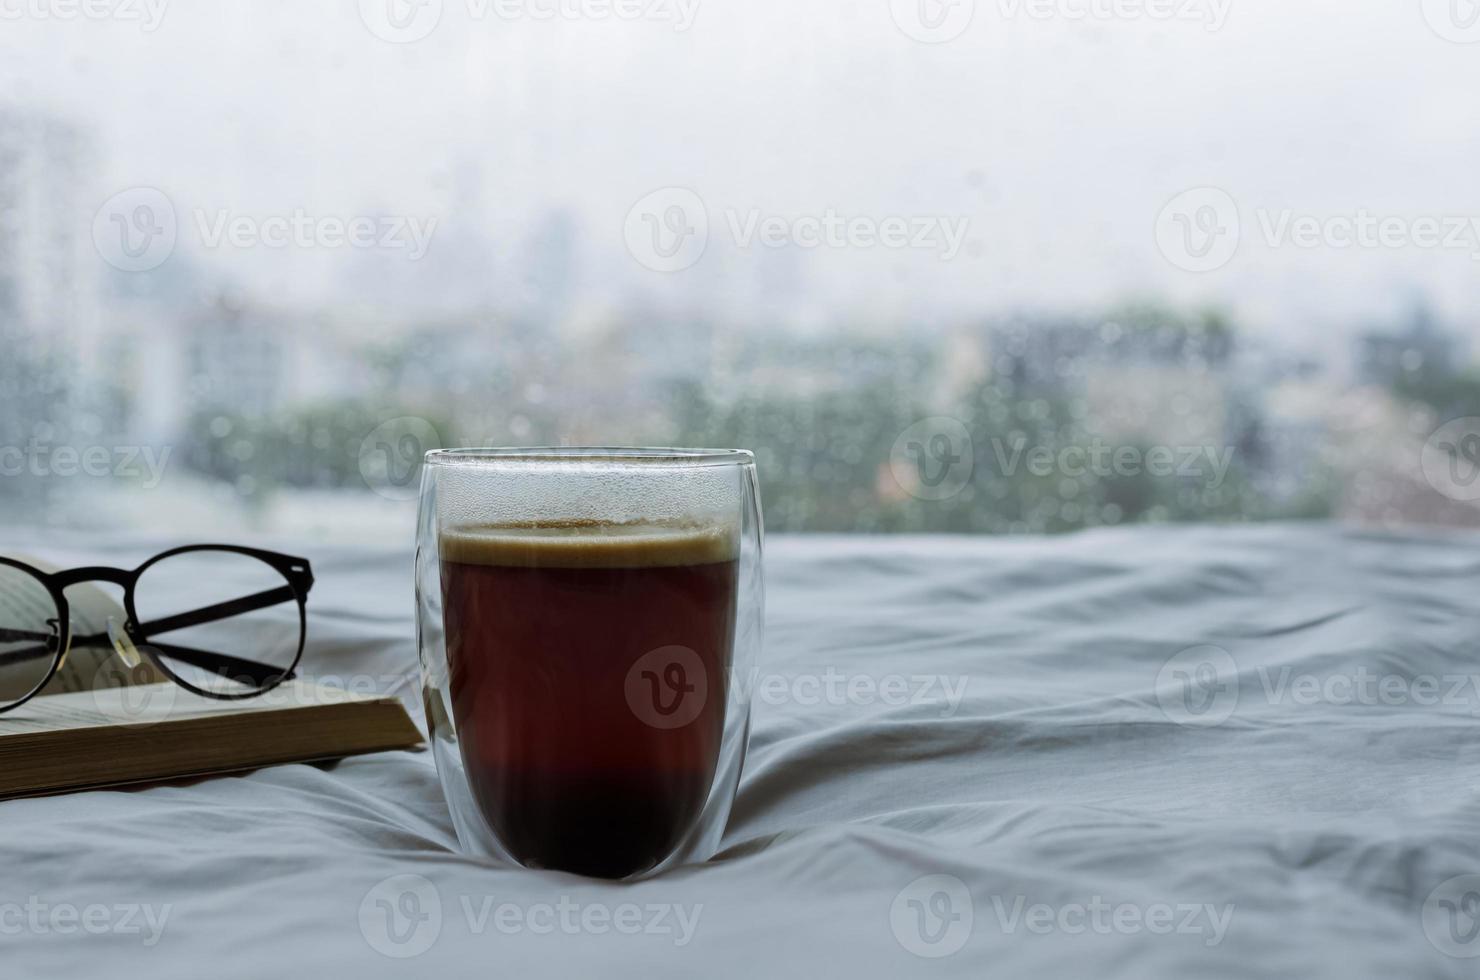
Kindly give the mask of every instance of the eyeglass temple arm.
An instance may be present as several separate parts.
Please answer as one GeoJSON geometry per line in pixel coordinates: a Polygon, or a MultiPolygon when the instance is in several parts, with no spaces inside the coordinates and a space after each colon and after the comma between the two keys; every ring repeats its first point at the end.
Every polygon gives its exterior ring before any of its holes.
{"type": "Polygon", "coordinates": [[[48,641],[53,638],[53,634],[11,629],[0,627],[0,643],[12,643],[28,641],[48,641]]]}
{"type": "Polygon", "coordinates": [[[232,680],[247,679],[260,686],[276,681],[290,679],[295,676],[294,672],[238,657],[153,641],[146,645],[163,657],[183,662],[232,680]]]}
{"type": "Polygon", "coordinates": [[[55,634],[4,628],[0,628],[0,643],[14,643],[30,641],[41,641],[38,645],[0,654],[0,666],[9,665],[40,657],[49,657],[53,655],[53,647],[49,644],[56,639],[55,634]]]}
{"type": "MultiPolygon", "coordinates": [[[[285,586],[140,625],[139,634],[149,638],[145,641],[164,655],[230,678],[245,676],[260,684],[288,676],[278,668],[237,657],[165,643],[152,639],[156,635],[224,619],[298,599],[298,593],[292,586],[285,586]]],[[[36,647],[0,654],[0,666],[51,654],[50,648],[44,644],[36,647]]],[[[51,640],[51,635],[22,631],[0,629],[0,642],[18,642],[28,640],[51,640]]],[[[110,642],[106,633],[76,638],[77,646],[87,646],[110,642]]]]}
{"type": "Polygon", "coordinates": [[[165,657],[183,662],[230,679],[246,678],[259,685],[293,677],[291,672],[286,673],[280,668],[233,656],[163,642],[155,638],[160,634],[221,620],[287,602],[299,600],[299,593],[291,586],[285,586],[142,624],[137,630],[146,645],[165,657]]]}
{"type": "MultiPolygon", "coordinates": [[[[154,635],[228,618],[297,599],[297,594],[291,586],[282,587],[155,621],[142,625],[139,631],[145,635],[154,635]]],[[[0,627],[0,643],[11,643],[29,641],[49,641],[54,638],[53,634],[11,629],[0,627]]],[[[84,646],[108,641],[106,632],[94,635],[76,638],[75,642],[84,646]]],[[[36,650],[29,649],[0,655],[0,664],[23,656],[35,656],[36,650]]],[[[43,646],[40,652],[47,652],[43,646]]]]}
{"type": "MultiPolygon", "coordinates": [[[[230,679],[246,678],[259,685],[282,679],[292,679],[294,672],[285,672],[280,668],[237,657],[170,644],[150,642],[146,645],[163,657],[183,662],[230,679]]],[[[29,659],[52,656],[53,652],[48,645],[34,647],[0,654],[0,667],[22,662],[29,659]]]]}
{"type": "Polygon", "coordinates": [[[164,633],[221,620],[298,599],[298,593],[290,586],[285,586],[157,620],[140,624],[139,631],[144,637],[152,637],[164,633]]]}

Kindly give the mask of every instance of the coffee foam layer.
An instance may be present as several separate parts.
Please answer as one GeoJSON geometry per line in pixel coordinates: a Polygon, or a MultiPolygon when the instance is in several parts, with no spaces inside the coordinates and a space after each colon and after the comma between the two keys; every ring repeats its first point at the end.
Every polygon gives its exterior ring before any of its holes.
{"type": "Polygon", "coordinates": [[[707,564],[733,560],[738,556],[738,532],[733,526],[645,523],[619,524],[574,521],[533,524],[468,526],[445,529],[438,540],[442,561],[504,567],[581,568],[631,568],[707,564]]]}

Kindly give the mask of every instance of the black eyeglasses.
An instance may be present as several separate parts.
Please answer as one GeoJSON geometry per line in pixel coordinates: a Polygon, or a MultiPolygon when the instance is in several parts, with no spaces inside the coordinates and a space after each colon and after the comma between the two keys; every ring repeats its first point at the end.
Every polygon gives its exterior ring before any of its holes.
{"type": "Polygon", "coordinates": [[[90,566],[51,574],[20,561],[0,557],[0,714],[30,700],[56,676],[72,647],[115,647],[122,656],[137,651],[165,676],[191,692],[214,699],[235,700],[258,696],[294,676],[306,638],[306,599],[314,580],[308,560],[261,550],[221,545],[197,545],[166,551],[133,570],[90,566]],[[125,620],[118,635],[107,631],[73,638],[66,589],[86,582],[105,582],[123,587],[125,620]]]}

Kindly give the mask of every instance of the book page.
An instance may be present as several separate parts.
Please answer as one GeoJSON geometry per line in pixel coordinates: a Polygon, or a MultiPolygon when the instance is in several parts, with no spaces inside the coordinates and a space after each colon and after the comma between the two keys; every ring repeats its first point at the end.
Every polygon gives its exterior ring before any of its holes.
{"type": "Polygon", "coordinates": [[[226,701],[200,697],[170,682],[134,685],[124,688],[102,688],[33,700],[0,718],[0,740],[15,734],[34,734],[101,726],[143,727],[211,715],[237,715],[356,702],[372,702],[388,700],[380,696],[357,693],[304,680],[294,680],[253,699],[226,701]]]}

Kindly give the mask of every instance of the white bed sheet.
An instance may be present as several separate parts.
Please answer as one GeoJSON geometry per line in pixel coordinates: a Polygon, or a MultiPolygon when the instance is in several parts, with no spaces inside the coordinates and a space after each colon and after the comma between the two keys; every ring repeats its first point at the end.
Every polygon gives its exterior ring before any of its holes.
{"type": "MultiPolygon", "coordinates": [[[[1470,535],[1400,537],[1321,526],[1121,529],[1053,539],[775,538],[768,543],[768,637],[742,788],[719,859],[626,887],[459,857],[429,752],[395,753],[151,787],[0,803],[0,975],[7,978],[518,977],[933,977],[1476,977],[1480,951],[1480,874],[1480,688],[1455,684],[1480,673],[1480,538],[1470,535]],[[1239,671],[1196,717],[1169,676],[1200,661],[1239,671]],[[1231,657],[1203,651],[1167,664],[1180,651],[1211,643],[1231,657]],[[1363,696],[1367,674],[1389,695],[1363,696]]],[[[392,679],[415,673],[409,551],[307,548],[316,570],[306,667],[312,674],[392,679]]],[[[133,563],[169,541],[10,538],[5,544],[65,563],[133,563]]]]}

